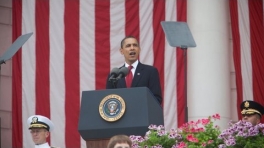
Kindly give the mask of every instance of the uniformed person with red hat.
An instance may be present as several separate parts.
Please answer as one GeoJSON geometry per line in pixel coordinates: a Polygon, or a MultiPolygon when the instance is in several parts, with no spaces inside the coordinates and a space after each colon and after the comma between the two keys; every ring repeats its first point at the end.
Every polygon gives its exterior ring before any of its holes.
{"type": "Polygon", "coordinates": [[[40,115],[34,115],[30,117],[29,117],[27,121],[32,138],[35,144],[35,148],[51,148],[46,140],[46,138],[48,138],[50,134],[50,131],[52,131],[54,127],[54,125],[51,120],[44,116],[40,115]]]}
{"type": "Polygon", "coordinates": [[[264,113],[264,107],[260,104],[254,101],[248,100],[244,101],[243,101],[240,106],[242,116],[243,116],[242,120],[245,121],[253,123],[251,124],[254,125],[258,125],[256,124],[260,123],[261,118],[264,113]]]}

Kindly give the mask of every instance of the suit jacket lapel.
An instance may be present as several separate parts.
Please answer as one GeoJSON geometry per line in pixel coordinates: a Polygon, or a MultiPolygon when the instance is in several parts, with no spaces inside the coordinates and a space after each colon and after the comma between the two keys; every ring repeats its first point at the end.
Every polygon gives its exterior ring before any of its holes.
{"type": "Polygon", "coordinates": [[[143,74],[143,72],[144,66],[139,62],[137,66],[136,70],[134,74],[134,77],[133,78],[131,87],[133,87],[137,86],[137,85],[143,74]]]}

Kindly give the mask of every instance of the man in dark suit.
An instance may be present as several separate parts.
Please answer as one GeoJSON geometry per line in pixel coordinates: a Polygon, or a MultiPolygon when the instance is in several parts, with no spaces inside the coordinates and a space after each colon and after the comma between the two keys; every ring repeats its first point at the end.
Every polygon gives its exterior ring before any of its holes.
{"type": "MultiPolygon", "coordinates": [[[[148,87],[155,97],[160,104],[162,103],[162,98],[160,82],[158,70],[155,67],[148,65],[143,64],[139,62],[138,57],[139,59],[140,50],[140,46],[136,38],[132,36],[127,36],[121,41],[121,45],[120,52],[124,57],[125,59],[125,63],[123,66],[127,67],[131,67],[131,71],[132,73],[127,75],[125,78],[121,78],[117,83],[116,88],[143,87],[148,87]],[[132,82],[129,82],[129,79],[132,79],[132,82]]],[[[114,87],[111,82],[107,81],[109,80],[107,78],[106,88],[109,89],[114,88],[114,87]]]]}

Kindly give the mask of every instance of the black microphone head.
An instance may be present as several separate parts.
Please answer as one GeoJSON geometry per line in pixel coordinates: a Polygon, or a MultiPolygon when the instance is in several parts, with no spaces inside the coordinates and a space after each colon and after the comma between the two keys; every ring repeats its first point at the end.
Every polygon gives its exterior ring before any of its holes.
{"type": "Polygon", "coordinates": [[[110,77],[109,77],[108,81],[115,81],[116,77],[117,77],[119,72],[119,68],[113,68],[110,73],[110,77]]]}
{"type": "Polygon", "coordinates": [[[119,72],[119,68],[113,68],[110,73],[110,75],[114,75],[117,76],[119,72]]]}
{"type": "Polygon", "coordinates": [[[128,73],[129,71],[127,67],[121,67],[123,68],[119,69],[118,75],[122,75],[121,79],[122,78],[125,77],[128,73]]]}

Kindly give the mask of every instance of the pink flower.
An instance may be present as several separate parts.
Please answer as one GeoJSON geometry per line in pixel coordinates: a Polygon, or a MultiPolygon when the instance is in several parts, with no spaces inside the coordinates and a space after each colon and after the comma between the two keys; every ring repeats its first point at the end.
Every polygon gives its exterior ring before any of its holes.
{"type": "Polygon", "coordinates": [[[181,142],[175,147],[178,148],[186,148],[187,147],[186,143],[182,142],[181,142]]]}
{"type": "Polygon", "coordinates": [[[187,135],[186,139],[191,142],[198,142],[200,141],[191,134],[190,134],[188,135],[187,135]]]}
{"type": "Polygon", "coordinates": [[[206,143],[210,144],[214,142],[213,140],[210,140],[206,143]]]}
{"type": "Polygon", "coordinates": [[[199,118],[196,122],[196,124],[200,124],[201,122],[201,120],[199,118]]]}
{"type": "Polygon", "coordinates": [[[200,128],[198,128],[198,132],[204,132],[204,128],[202,127],[200,128]]]}
{"type": "Polygon", "coordinates": [[[211,122],[210,121],[209,119],[208,119],[202,119],[202,125],[206,125],[211,122]]]}
{"type": "Polygon", "coordinates": [[[162,125],[159,125],[157,128],[157,130],[162,130],[166,128],[162,125]]]}
{"type": "Polygon", "coordinates": [[[202,144],[202,147],[205,147],[206,145],[206,143],[204,141],[202,144]]]}
{"type": "Polygon", "coordinates": [[[211,117],[214,119],[219,119],[220,121],[220,115],[218,114],[216,114],[211,117]]]}
{"type": "Polygon", "coordinates": [[[152,124],[147,128],[156,130],[157,129],[157,125],[154,125],[152,124]]]}
{"type": "Polygon", "coordinates": [[[179,128],[182,129],[188,128],[189,124],[188,123],[185,123],[179,128]]]}
{"type": "Polygon", "coordinates": [[[191,121],[190,120],[189,125],[195,125],[197,124],[193,121],[191,121]]]}
{"type": "Polygon", "coordinates": [[[191,127],[190,132],[194,132],[194,133],[198,131],[194,128],[192,128],[191,127]]]}

